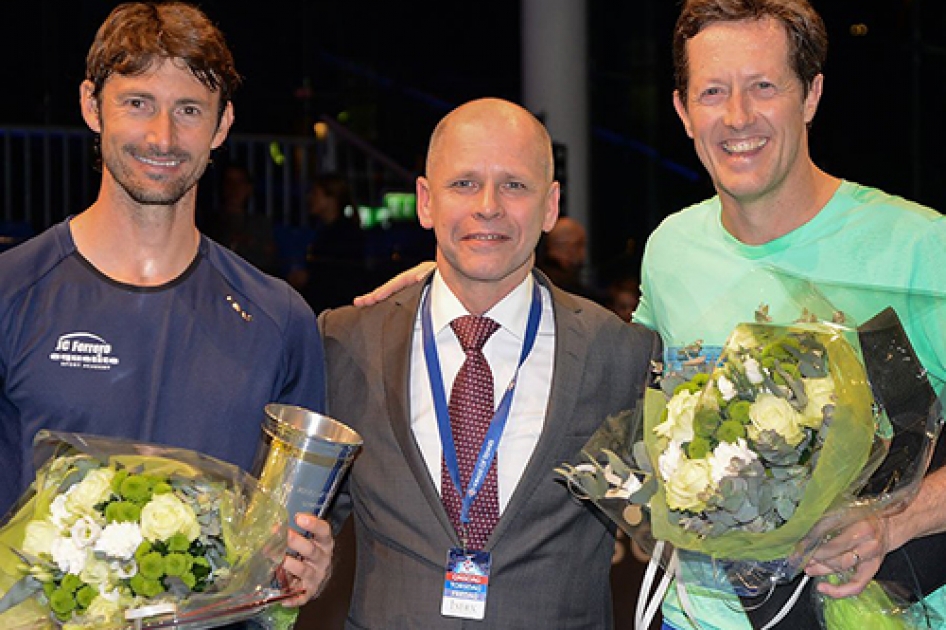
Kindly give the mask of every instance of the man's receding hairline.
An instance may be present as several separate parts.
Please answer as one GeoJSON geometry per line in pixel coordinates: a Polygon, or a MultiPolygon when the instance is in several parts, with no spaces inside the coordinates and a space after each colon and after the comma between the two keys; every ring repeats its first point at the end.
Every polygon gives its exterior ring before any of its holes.
{"type": "Polygon", "coordinates": [[[436,126],[431,136],[426,163],[428,172],[434,157],[439,157],[440,146],[448,130],[459,123],[474,123],[488,119],[492,113],[500,113],[504,121],[519,126],[526,120],[532,129],[531,140],[539,146],[547,169],[550,181],[554,179],[554,158],[551,146],[551,137],[543,123],[525,108],[512,102],[501,99],[487,98],[469,102],[456,108],[443,117],[436,126]]]}

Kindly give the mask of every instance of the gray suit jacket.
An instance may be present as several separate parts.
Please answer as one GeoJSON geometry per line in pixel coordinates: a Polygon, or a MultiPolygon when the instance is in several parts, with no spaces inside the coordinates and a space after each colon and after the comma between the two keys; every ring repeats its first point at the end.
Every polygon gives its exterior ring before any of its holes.
{"type": "MultiPolygon", "coordinates": [[[[554,303],[556,342],[554,373],[545,425],[532,457],[485,549],[493,553],[485,620],[480,622],[446,618],[440,615],[447,551],[459,543],[410,429],[409,386],[412,334],[423,285],[416,285],[371,308],[359,309],[348,307],[323,313],[319,318],[328,364],[329,414],[360,432],[366,444],[330,514],[337,527],[353,509],[357,563],[347,628],[393,629],[607,629],[613,624],[609,576],[614,530],[593,506],[579,502],[571,496],[553,469],[562,463],[578,461],[581,448],[607,415],[633,407],[649,372],[649,362],[659,351],[657,336],[643,327],[628,324],[594,303],[550,287],[554,303]]],[[[547,279],[537,272],[538,280],[549,287],[547,279]]]]}

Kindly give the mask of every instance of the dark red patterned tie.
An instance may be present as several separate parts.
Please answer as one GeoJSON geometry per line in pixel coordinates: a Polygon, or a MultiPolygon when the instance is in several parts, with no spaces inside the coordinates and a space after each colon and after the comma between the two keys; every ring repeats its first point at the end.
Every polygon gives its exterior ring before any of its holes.
{"type": "MultiPolygon", "coordinates": [[[[449,413],[462,486],[461,491],[466,489],[494,412],[494,388],[491,370],[481,350],[487,340],[500,326],[489,318],[479,316],[463,316],[454,320],[451,325],[467,356],[454,381],[449,402],[449,413]]],[[[471,549],[483,549],[499,517],[496,462],[495,458],[470,510],[467,545],[471,549]]],[[[462,531],[460,519],[462,504],[459,493],[454,487],[445,463],[442,461],[442,501],[458,533],[462,531]]]]}

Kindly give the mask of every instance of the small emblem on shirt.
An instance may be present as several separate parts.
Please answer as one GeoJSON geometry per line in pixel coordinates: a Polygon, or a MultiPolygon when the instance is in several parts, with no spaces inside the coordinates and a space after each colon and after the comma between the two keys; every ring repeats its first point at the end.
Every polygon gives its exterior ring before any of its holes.
{"type": "Polygon", "coordinates": [[[227,301],[231,306],[245,321],[250,322],[253,318],[251,314],[247,313],[235,299],[231,295],[227,295],[226,298],[227,301]]]}
{"type": "Polygon", "coordinates": [[[99,336],[86,332],[76,332],[60,336],[53,351],[50,355],[50,359],[63,367],[73,367],[87,369],[108,370],[119,363],[118,357],[114,356],[112,345],[99,336]]]}

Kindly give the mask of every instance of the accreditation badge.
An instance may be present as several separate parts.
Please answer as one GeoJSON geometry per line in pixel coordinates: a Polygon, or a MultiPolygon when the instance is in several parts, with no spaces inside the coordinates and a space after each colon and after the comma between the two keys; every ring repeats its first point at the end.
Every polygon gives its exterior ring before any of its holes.
{"type": "Polygon", "coordinates": [[[479,620],[484,619],[491,561],[490,553],[483,551],[475,551],[452,548],[448,553],[441,612],[443,616],[479,620]]]}

